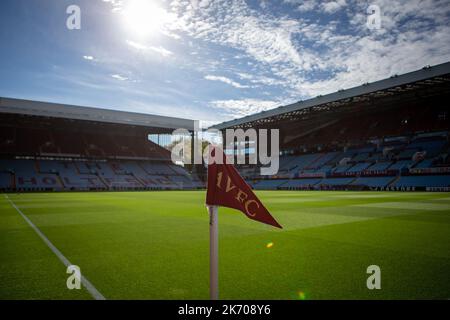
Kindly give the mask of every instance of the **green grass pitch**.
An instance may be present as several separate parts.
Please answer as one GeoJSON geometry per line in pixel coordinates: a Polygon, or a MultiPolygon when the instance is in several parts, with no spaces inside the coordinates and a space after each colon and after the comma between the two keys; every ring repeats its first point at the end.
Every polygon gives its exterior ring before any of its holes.
{"type": "MultiPolygon", "coordinates": [[[[219,231],[220,297],[226,299],[450,299],[450,193],[337,192],[265,191],[256,193],[285,229],[279,230],[248,219],[240,212],[223,208],[219,209],[219,231]],[[372,264],[381,267],[381,290],[368,290],[366,286],[366,268],[372,264]]],[[[204,205],[205,191],[167,192],[48,193],[7,195],[23,212],[72,263],[79,266],[83,275],[108,299],[209,299],[209,240],[208,217],[204,205]]],[[[87,290],[68,290],[66,268],[12,206],[2,194],[0,200],[0,299],[92,299],[87,290]]]]}

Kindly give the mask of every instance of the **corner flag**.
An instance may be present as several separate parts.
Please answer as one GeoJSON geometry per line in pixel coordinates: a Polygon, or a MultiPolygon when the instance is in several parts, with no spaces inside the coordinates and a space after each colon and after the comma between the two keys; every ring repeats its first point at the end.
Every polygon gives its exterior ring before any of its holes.
{"type": "MultiPolygon", "coordinates": [[[[223,159],[222,163],[208,163],[208,175],[206,203],[210,216],[210,299],[217,300],[219,295],[218,290],[218,206],[222,206],[232,208],[239,210],[251,219],[280,228],[282,227],[271,215],[254,193],[251,188],[240,175],[233,165],[227,164],[225,155],[222,153],[223,159]]],[[[210,153],[218,152],[216,147],[210,153]]]]}
{"type": "MultiPolygon", "coordinates": [[[[207,206],[222,206],[237,209],[244,213],[248,218],[280,228],[282,227],[271,215],[254,193],[251,188],[240,175],[233,165],[226,163],[226,158],[224,155],[223,164],[212,163],[208,165],[208,178],[206,202],[207,206]]],[[[211,152],[217,152],[216,148],[211,152]]]]}

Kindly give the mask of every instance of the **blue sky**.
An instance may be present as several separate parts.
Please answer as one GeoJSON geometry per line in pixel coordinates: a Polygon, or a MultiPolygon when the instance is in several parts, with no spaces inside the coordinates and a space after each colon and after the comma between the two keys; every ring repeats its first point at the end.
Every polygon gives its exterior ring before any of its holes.
{"type": "Polygon", "coordinates": [[[450,1],[411,0],[403,1],[376,0],[372,1],[260,0],[5,0],[0,1],[0,96],[82,105],[197,119],[208,125],[358,85],[415,70],[423,67],[450,61],[450,1]],[[81,8],[81,30],[69,30],[66,26],[66,8],[73,3],[81,8]],[[368,7],[375,4],[381,11],[381,29],[367,28],[368,7]]]}

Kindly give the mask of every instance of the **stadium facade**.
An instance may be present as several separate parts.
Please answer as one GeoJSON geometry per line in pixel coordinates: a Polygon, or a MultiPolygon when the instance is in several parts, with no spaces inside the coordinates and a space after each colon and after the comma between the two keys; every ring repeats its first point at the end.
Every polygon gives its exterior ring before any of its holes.
{"type": "MultiPolygon", "coordinates": [[[[280,129],[280,170],[276,176],[259,176],[260,166],[239,166],[240,172],[255,189],[369,190],[413,190],[450,191],[450,165],[449,148],[450,62],[406,74],[303,101],[216,125],[214,129],[280,129]]],[[[166,135],[179,128],[184,128],[194,133],[195,124],[193,120],[58,104],[5,98],[0,98],[0,191],[132,190],[193,189],[204,187],[204,172],[191,172],[170,162],[170,151],[148,139],[149,135],[166,135]]],[[[254,149],[249,140],[248,150],[254,149]]]]}
{"type": "MultiPolygon", "coordinates": [[[[249,128],[260,129],[280,129],[280,171],[276,176],[268,177],[259,176],[257,168],[242,165],[240,170],[255,189],[366,190],[411,190],[450,191],[449,131],[450,125],[449,113],[450,99],[450,62],[398,76],[395,75],[387,79],[303,101],[216,125],[212,128],[221,130],[241,128],[245,130],[249,128]]],[[[248,150],[255,150],[252,141],[248,141],[248,150]]]]}

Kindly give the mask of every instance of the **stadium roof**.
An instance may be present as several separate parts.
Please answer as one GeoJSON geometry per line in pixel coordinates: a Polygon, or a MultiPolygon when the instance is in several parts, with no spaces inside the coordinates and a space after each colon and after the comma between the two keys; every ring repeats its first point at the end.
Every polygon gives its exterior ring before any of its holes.
{"type": "Polygon", "coordinates": [[[289,105],[280,107],[241,118],[225,122],[212,126],[211,128],[222,130],[227,128],[246,127],[250,127],[274,122],[288,118],[294,119],[311,111],[330,110],[335,109],[342,105],[357,101],[361,102],[376,97],[380,97],[392,95],[401,92],[405,92],[432,85],[450,82],[450,62],[434,66],[427,66],[420,70],[400,75],[395,75],[389,78],[371,83],[367,83],[350,89],[344,90],[302,101],[289,105]]]}
{"type": "Polygon", "coordinates": [[[19,114],[23,115],[70,119],[75,120],[80,120],[120,124],[158,128],[173,129],[184,128],[188,130],[193,130],[194,126],[194,120],[145,114],[88,107],[34,101],[0,97],[0,113],[19,114]]]}

